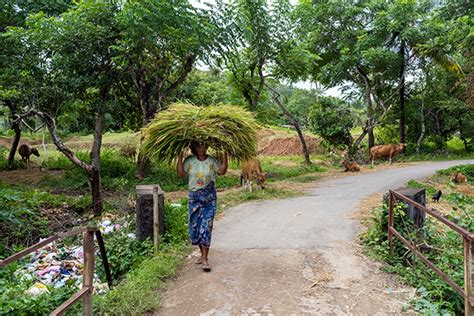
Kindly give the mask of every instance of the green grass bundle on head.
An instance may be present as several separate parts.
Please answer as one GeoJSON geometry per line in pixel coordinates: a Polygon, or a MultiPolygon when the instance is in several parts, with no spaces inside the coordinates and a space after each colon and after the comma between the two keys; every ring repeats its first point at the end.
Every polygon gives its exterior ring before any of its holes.
{"type": "Polygon", "coordinates": [[[146,157],[171,163],[182,152],[188,149],[192,142],[202,143],[217,151],[226,151],[229,158],[238,161],[250,158],[256,153],[257,143],[257,133],[258,125],[251,112],[237,106],[225,105],[216,105],[203,107],[182,103],[174,103],[166,110],[159,112],[155,117],[143,130],[145,137],[141,150],[146,157]]]}

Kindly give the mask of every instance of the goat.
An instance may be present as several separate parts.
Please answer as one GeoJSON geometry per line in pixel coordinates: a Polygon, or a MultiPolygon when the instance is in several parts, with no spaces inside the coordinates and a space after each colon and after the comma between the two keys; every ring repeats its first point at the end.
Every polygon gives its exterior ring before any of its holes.
{"type": "Polygon", "coordinates": [[[32,147],[27,144],[23,144],[19,146],[18,151],[18,152],[22,159],[26,164],[27,165],[27,169],[29,169],[29,164],[30,156],[33,155],[39,157],[40,155],[37,149],[32,147]]]}
{"type": "Polygon", "coordinates": [[[250,192],[252,191],[252,181],[255,179],[258,185],[262,190],[265,189],[266,174],[262,170],[260,162],[256,157],[251,158],[242,162],[242,173],[240,179],[241,186],[243,186],[244,182],[245,181],[250,192]]]}
{"type": "Polygon", "coordinates": [[[346,160],[343,160],[341,163],[345,168],[344,172],[350,171],[352,172],[356,172],[360,171],[360,166],[355,162],[350,162],[346,160]]]}
{"type": "Polygon", "coordinates": [[[452,175],[451,181],[455,183],[467,183],[467,177],[461,173],[459,172],[457,172],[452,175]]]}

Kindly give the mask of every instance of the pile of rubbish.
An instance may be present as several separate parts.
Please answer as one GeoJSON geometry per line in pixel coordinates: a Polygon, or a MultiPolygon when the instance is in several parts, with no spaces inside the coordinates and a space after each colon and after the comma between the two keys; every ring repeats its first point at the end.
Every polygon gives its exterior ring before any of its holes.
{"type": "MultiPolygon", "coordinates": [[[[35,281],[34,285],[25,292],[30,295],[38,295],[49,292],[48,287],[60,288],[68,283],[77,287],[78,289],[82,287],[82,274],[84,262],[84,255],[82,246],[67,247],[55,242],[53,242],[27,256],[28,263],[24,266],[16,270],[14,274],[21,280],[28,281],[35,281]]],[[[99,224],[99,228],[104,235],[120,229],[121,225],[113,223],[108,219],[99,224]]],[[[97,294],[101,294],[107,291],[108,287],[107,283],[101,282],[95,272],[94,275],[94,287],[97,294]]],[[[128,234],[128,238],[135,238],[135,234],[128,234]]],[[[97,246],[96,258],[99,255],[97,246]]]]}

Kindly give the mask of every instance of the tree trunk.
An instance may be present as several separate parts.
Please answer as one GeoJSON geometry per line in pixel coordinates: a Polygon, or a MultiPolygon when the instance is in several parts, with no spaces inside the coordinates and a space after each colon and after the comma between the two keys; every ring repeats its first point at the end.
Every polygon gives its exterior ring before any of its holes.
{"type": "Polygon", "coordinates": [[[375,139],[373,129],[373,127],[372,122],[368,129],[368,147],[369,149],[373,147],[375,144],[375,139]]]}
{"type": "Polygon", "coordinates": [[[305,161],[304,161],[306,165],[311,165],[312,163],[310,160],[309,153],[304,137],[304,136],[299,125],[297,121],[293,116],[285,107],[281,101],[280,101],[278,92],[272,88],[268,87],[272,92],[272,95],[275,102],[278,106],[282,112],[287,118],[292,125],[294,126],[300,140],[305,161]]]}
{"type": "MultiPolygon", "coordinates": [[[[89,173],[89,181],[91,186],[91,190],[93,211],[94,215],[98,216],[101,215],[103,208],[103,201],[101,187],[100,164],[101,160],[100,159],[101,148],[102,138],[102,134],[104,126],[105,112],[101,110],[97,115],[97,116],[94,134],[94,138],[90,156],[92,161],[92,167],[89,173]]],[[[106,100],[107,96],[107,91],[101,93],[105,94],[101,98],[106,100]]],[[[104,103],[107,101],[103,101],[103,105],[104,103]]]]}
{"type": "Polygon", "coordinates": [[[10,112],[11,128],[15,133],[14,137],[13,138],[12,143],[8,157],[8,167],[11,168],[13,167],[14,159],[19,143],[21,136],[21,131],[20,126],[21,120],[13,120],[13,119],[17,114],[16,108],[11,100],[4,100],[5,105],[8,107],[10,112]]]}
{"type": "Polygon", "coordinates": [[[13,169],[14,159],[20,140],[21,136],[21,130],[19,126],[19,122],[17,123],[12,124],[12,129],[13,129],[15,133],[12,142],[11,148],[8,157],[8,167],[13,169]]]}
{"type": "MultiPolygon", "coordinates": [[[[149,160],[139,151],[138,153],[136,165],[136,175],[135,175],[137,180],[141,180],[145,178],[147,176],[149,167],[149,160]]],[[[148,106],[148,111],[145,112],[143,120],[143,126],[145,126],[150,122],[154,115],[154,111],[151,111],[148,106]]],[[[143,134],[142,136],[139,143],[139,147],[140,147],[144,139],[143,138],[143,134]]]]}
{"type": "Polygon", "coordinates": [[[420,149],[422,140],[423,140],[426,129],[425,130],[425,125],[424,106],[424,102],[422,99],[421,106],[421,118],[420,116],[421,122],[421,132],[419,137],[417,141],[416,148],[416,153],[418,154],[420,149]]]}
{"type": "Polygon", "coordinates": [[[373,111],[371,93],[371,85],[368,76],[363,72],[361,68],[357,66],[356,69],[357,72],[363,81],[365,86],[364,91],[364,96],[366,101],[367,107],[367,123],[366,127],[368,135],[368,147],[369,149],[374,146],[375,142],[374,141],[374,136],[373,132],[374,124],[373,111]]]}
{"type": "MultiPolygon", "coordinates": [[[[400,79],[399,100],[400,104],[399,115],[400,115],[399,120],[400,143],[406,143],[405,130],[405,41],[401,40],[400,46],[399,53],[401,59],[400,74],[400,79]]],[[[406,151],[403,149],[403,153],[406,151]]]]}
{"type": "Polygon", "coordinates": [[[139,153],[137,158],[136,169],[136,176],[137,180],[142,180],[147,176],[148,172],[149,164],[149,160],[140,153],[139,153]]]}
{"type": "Polygon", "coordinates": [[[358,152],[358,149],[360,144],[367,134],[368,132],[368,122],[366,122],[366,125],[363,130],[361,135],[354,141],[352,145],[352,149],[349,150],[349,156],[351,157],[355,156],[358,152]]]}

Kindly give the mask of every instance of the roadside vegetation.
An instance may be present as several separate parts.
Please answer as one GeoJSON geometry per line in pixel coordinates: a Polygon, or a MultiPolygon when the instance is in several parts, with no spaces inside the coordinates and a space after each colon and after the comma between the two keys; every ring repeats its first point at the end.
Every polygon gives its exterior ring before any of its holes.
{"type": "MultiPolygon", "coordinates": [[[[378,259],[387,263],[383,269],[387,272],[397,274],[402,281],[416,288],[416,296],[408,307],[427,315],[464,314],[464,299],[434,272],[423,263],[400,241],[394,237],[394,253],[390,255],[387,238],[388,206],[384,204],[379,208],[372,210],[370,219],[367,223],[368,229],[361,237],[368,253],[378,259]]],[[[451,278],[455,282],[463,288],[464,284],[463,264],[463,241],[459,234],[427,214],[422,230],[415,229],[412,222],[406,218],[406,214],[402,205],[398,205],[395,214],[395,228],[407,239],[415,243],[418,250],[451,278]]],[[[438,171],[435,175],[424,181],[411,180],[406,184],[409,187],[426,189],[427,204],[441,212],[448,219],[470,232],[474,231],[474,187],[470,184],[454,184],[450,179],[453,172],[462,172],[470,177],[474,177],[474,165],[462,165],[438,171]],[[430,202],[431,198],[439,190],[443,190],[439,203],[430,202]]]]}
{"type": "MultiPolygon", "coordinates": [[[[100,261],[98,265],[96,308],[100,313],[123,314],[138,313],[158,307],[160,299],[156,292],[167,278],[173,274],[188,251],[186,232],[186,181],[176,176],[176,166],[140,155],[141,132],[156,115],[173,103],[190,103],[201,107],[229,104],[228,113],[234,108],[249,110],[263,128],[258,137],[260,159],[267,178],[267,189],[248,192],[239,188],[240,164],[231,160],[228,173],[217,180],[219,212],[239,203],[253,200],[291,197],[301,194],[316,181],[340,171],[341,158],[355,159],[366,172],[369,148],[375,144],[407,143],[407,152],[395,158],[395,162],[473,158],[474,118],[472,89],[472,38],[468,36],[472,23],[470,8],[459,1],[361,1],[354,4],[344,0],[327,1],[249,0],[213,1],[213,5],[194,5],[189,1],[141,0],[137,1],[69,0],[18,1],[3,0],[0,12],[0,257],[4,258],[54,233],[77,226],[98,225],[104,231],[115,287],[106,293],[101,284],[105,281],[100,261]],[[150,241],[139,242],[135,238],[135,186],[139,184],[159,184],[165,192],[167,231],[158,254],[154,258],[150,241]],[[40,157],[31,156],[32,167],[28,171],[18,155],[18,146],[28,144],[39,150],[40,157]],[[339,97],[325,95],[328,88],[339,88],[339,97]],[[311,82],[310,90],[295,87],[301,81],[311,82]]],[[[48,314],[76,289],[81,267],[77,266],[67,281],[57,279],[58,268],[43,266],[38,254],[0,269],[0,314],[48,314]],[[30,273],[36,268],[42,268],[47,285],[37,283],[30,273]]],[[[80,244],[80,240],[69,238],[47,250],[63,257],[73,256],[63,252],[80,244]]],[[[472,203],[472,196],[453,192],[445,197],[458,209],[472,203]]],[[[380,214],[371,231],[373,246],[384,238],[380,214]]],[[[457,300],[452,305],[440,303],[439,309],[456,310],[457,300]]],[[[435,300],[444,296],[427,287],[427,292],[435,300]]],[[[472,178],[470,168],[463,170],[472,178]]]]}

